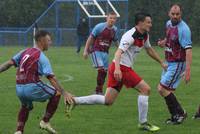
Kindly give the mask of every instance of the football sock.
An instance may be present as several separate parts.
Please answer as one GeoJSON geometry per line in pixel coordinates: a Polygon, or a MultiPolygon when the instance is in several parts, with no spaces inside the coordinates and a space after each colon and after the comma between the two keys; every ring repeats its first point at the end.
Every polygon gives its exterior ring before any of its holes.
{"type": "Polygon", "coordinates": [[[74,98],[76,104],[85,104],[89,105],[94,104],[105,104],[105,96],[101,95],[89,95],[89,96],[75,97],[74,98]]]}
{"type": "Polygon", "coordinates": [[[98,71],[97,80],[96,92],[98,93],[99,92],[103,92],[103,87],[107,73],[107,71],[103,69],[99,69],[98,71]]]}
{"type": "Polygon", "coordinates": [[[56,110],[59,103],[60,97],[60,95],[56,96],[56,95],[52,97],[49,101],[47,105],[46,111],[44,116],[42,120],[45,122],[49,122],[50,118],[52,117],[56,110]]]}
{"type": "Polygon", "coordinates": [[[139,95],[138,98],[138,105],[139,119],[139,123],[142,123],[140,124],[147,122],[147,118],[148,108],[148,100],[149,96],[139,95]]]}
{"type": "Polygon", "coordinates": [[[200,113],[200,104],[197,112],[198,112],[199,115],[200,113]]]}
{"type": "Polygon", "coordinates": [[[164,97],[167,105],[168,107],[168,109],[172,116],[176,115],[177,114],[183,115],[184,113],[184,111],[178,101],[173,93],[170,93],[168,96],[164,97]]]}
{"type": "Polygon", "coordinates": [[[24,106],[22,106],[18,114],[17,130],[18,131],[24,132],[22,131],[24,131],[24,127],[29,115],[29,109],[24,106]]]}

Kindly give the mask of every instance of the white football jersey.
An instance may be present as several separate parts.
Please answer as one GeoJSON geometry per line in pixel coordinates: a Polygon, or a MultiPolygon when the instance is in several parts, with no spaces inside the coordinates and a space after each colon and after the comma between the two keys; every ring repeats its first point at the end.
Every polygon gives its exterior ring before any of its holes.
{"type": "Polygon", "coordinates": [[[132,66],[134,63],[135,59],[137,55],[141,50],[143,47],[147,48],[151,47],[151,45],[149,41],[149,36],[147,33],[147,37],[146,41],[143,39],[135,38],[134,40],[134,33],[137,34],[139,34],[134,32],[138,32],[134,26],[133,28],[128,31],[125,33],[123,35],[120,41],[119,49],[123,50],[124,53],[121,55],[120,64],[128,67],[132,67],[132,66]],[[138,41],[139,43],[141,45],[138,45],[138,41]]]}

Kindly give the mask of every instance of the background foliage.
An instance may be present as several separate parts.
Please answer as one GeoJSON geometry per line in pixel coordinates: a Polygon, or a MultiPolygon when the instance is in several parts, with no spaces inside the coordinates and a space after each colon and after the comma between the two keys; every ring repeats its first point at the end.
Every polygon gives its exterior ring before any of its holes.
{"type": "MultiPolygon", "coordinates": [[[[199,24],[200,20],[200,0],[129,0],[129,27],[132,27],[134,24],[134,15],[136,12],[143,11],[150,13],[153,17],[153,26],[151,34],[152,36],[151,40],[155,41],[164,36],[164,27],[166,22],[168,18],[168,11],[171,4],[176,3],[180,3],[183,7],[183,19],[187,22],[191,29],[193,38],[193,42],[198,42],[200,38],[199,33],[200,35],[200,28],[199,24]]],[[[0,27],[27,27],[31,25],[39,16],[53,1],[54,0],[32,0],[34,1],[26,0],[1,0],[0,3],[0,10],[1,8],[0,17],[0,27]]]]}

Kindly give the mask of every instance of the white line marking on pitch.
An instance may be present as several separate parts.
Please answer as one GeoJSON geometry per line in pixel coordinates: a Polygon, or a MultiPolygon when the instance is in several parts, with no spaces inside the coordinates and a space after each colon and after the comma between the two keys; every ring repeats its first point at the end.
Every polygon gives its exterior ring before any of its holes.
{"type": "Polygon", "coordinates": [[[74,79],[74,77],[70,75],[66,74],[64,75],[65,79],[60,81],[62,82],[60,83],[64,82],[67,82],[75,80],[74,79]]]}

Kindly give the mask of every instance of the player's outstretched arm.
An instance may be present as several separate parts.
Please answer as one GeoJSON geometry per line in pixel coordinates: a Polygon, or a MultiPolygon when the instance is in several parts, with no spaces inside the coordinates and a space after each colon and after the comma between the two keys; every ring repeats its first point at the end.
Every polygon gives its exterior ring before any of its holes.
{"type": "Polygon", "coordinates": [[[67,104],[65,103],[72,104],[74,103],[73,98],[73,97],[70,93],[63,90],[63,89],[57,80],[55,76],[51,77],[48,77],[48,79],[53,87],[56,89],[58,94],[62,94],[64,98],[64,103],[67,104]]]}
{"type": "Polygon", "coordinates": [[[88,57],[90,47],[94,42],[94,37],[91,35],[90,35],[86,42],[86,43],[83,54],[84,59],[87,59],[88,57]]]}
{"type": "Polygon", "coordinates": [[[14,62],[11,60],[9,60],[4,63],[0,65],[0,73],[5,71],[9,69],[10,67],[14,65],[14,62]]]}
{"type": "Polygon", "coordinates": [[[147,49],[146,47],[146,51],[149,56],[153,59],[157,61],[159,64],[160,62],[161,67],[166,70],[167,66],[163,61],[158,54],[152,47],[148,47],[147,49]]]}

